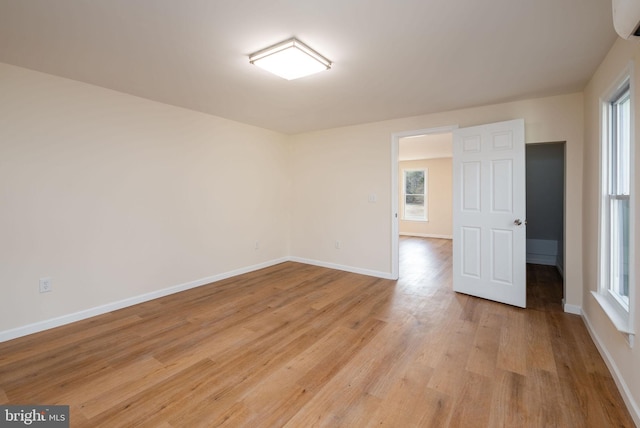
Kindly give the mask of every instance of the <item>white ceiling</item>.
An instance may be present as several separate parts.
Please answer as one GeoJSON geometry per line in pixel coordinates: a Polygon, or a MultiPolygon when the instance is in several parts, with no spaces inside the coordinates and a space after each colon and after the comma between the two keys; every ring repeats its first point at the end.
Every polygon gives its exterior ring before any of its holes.
{"type": "Polygon", "coordinates": [[[409,137],[404,137],[399,139],[398,160],[403,161],[442,158],[448,158],[452,157],[453,147],[453,137],[452,133],[443,133],[441,134],[432,134],[409,137]]]}
{"type": "Polygon", "coordinates": [[[615,40],[609,0],[277,0],[0,0],[0,62],[21,66],[290,134],[519,99],[580,91],[615,40]],[[279,79],[248,63],[248,54],[294,36],[335,62],[331,71],[293,81],[279,79]]]}

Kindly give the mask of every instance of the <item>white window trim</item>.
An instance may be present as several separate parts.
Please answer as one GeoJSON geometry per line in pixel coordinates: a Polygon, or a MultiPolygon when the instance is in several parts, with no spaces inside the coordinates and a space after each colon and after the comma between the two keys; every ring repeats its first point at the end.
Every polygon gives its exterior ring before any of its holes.
{"type": "Polygon", "coordinates": [[[405,221],[424,222],[428,222],[429,215],[428,206],[428,196],[429,192],[428,187],[428,168],[407,168],[402,170],[402,175],[403,179],[402,184],[402,196],[403,200],[402,207],[402,220],[405,221]],[[413,172],[416,171],[424,171],[424,200],[425,214],[424,218],[417,218],[413,217],[407,218],[405,210],[406,200],[406,172],[413,172]]]}
{"type": "Polygon", "coordinates": [[[635,170],[634,166],[635,152],[635,92],[633,76],[633,63],[630,63],[600,99],[600,165],[599,184],[600,192],[599,215],[598,248],[598,290],[591,293],[617,329],[624,335],[630,347],[633,347],[635,334],[634,327],[635,303],[635,241],[635,170]],[[629,84],[631,108],[630,123],[630,137],[632,143],[630,149],[630,184],[629,231],[630,235],[629,246],[629,306],[628,311],[609,290],[609,255],[608,246],[609,238],[608,217],[609,205],[608,201],[609,193],[605,179],[608,174],[609,164],[609,158],[610,118],[609,111],[610,105],[625,84],[629,84]]]}

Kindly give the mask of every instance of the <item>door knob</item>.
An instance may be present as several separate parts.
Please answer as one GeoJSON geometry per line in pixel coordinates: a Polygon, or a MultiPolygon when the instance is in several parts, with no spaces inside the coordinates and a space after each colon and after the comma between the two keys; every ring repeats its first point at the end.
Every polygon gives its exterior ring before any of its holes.
{"type": "Polygon", "coordinates": [[[514,222],[514,224],[518,226],[522,225],[522,221],[520,219],[516,219],[514,222]]]}

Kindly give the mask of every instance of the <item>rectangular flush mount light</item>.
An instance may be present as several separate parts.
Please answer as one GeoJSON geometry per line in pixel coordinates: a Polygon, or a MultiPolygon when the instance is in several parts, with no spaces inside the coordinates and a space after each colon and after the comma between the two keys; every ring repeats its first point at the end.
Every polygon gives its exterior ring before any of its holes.
{"type": "Polygon", "coordinates": [[[331,68],[331,62],[327,59],[295,38],[293,38],[275,45],[250,55],[249,59],[250,63],[288,80],[292,80],[320,72],[331,68]]]}

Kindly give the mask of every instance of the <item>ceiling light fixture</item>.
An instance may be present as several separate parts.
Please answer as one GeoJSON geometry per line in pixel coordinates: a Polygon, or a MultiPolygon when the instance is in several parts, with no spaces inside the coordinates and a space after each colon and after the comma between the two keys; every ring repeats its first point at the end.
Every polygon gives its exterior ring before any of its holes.
{"type": "Polygon", "coordinates": [[[255,53],[249,56],[249,62],[255,65],[281,77],[288,80],[292,80],[330,69],[332,64],[329,60],[295,38],[292,38],[255,53]]]}

